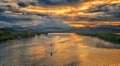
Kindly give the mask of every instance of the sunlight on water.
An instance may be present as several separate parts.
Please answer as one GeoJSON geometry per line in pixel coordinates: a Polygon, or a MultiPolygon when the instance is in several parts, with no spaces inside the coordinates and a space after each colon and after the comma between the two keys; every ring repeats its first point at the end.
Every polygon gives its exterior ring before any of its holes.
{"type": "Polygon", "coordinates": [[[119,51],[120,45],[114,44],[113,44],[109,42],[104,41],[97,38],[90,37],[78,35],[73,33],[51,33],[47,35],[36,36],[32,38],[24,39],[14,40],[6,42],[1,43],[0,46],[0,66],[112,66],[120,66],[120,49],[119,51]]]}

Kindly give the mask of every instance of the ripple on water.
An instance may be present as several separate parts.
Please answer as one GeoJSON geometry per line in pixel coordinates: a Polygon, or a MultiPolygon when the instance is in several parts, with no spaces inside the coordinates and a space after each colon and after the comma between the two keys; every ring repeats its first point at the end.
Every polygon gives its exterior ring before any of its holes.
{"type": "Polygon", "coordinates": [[[72,33],[51,33],[46,36],[47,35],[38,36],[32,37],[34,38],[23,39],[19,39],[8,42],[3,42],[0,46],[0,66],[42,66],[59,66],[57,65],[64,66],[104,66],[114,65],[112,66],[120,65],[120,49],[119,51],[120,46],[112,43],[101,40],[97,38],[84,36],[79,35],[72,33]],[[105,49],[105,48],[109,48],[110,49],[105,49]],[[116,49],[117,48],[119,49],[116,49]]]}

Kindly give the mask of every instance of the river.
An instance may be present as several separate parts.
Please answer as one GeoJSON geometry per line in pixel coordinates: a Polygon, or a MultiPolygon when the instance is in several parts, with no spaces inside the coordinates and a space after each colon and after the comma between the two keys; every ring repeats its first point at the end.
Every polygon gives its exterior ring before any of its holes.
{"type": "Polygon", "coordinates": [[[0,66],[120,66],[120,45],[111,43],[97,38],[93,37],[78,35],[74,33],[50,33],[47,35],[36,36],[32,38],[20,39],[13,40],[5,42],[1,42],[0,45],[0,66]]]}

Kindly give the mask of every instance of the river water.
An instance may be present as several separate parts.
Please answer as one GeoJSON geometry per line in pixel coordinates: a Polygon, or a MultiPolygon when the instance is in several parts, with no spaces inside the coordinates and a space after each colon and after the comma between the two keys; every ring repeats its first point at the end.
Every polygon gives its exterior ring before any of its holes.
{"type": "Polygon", "coordinates": [[[36,36],[32,38],[20,39],[13,40],[5,42],[0,43],[0,66],[120,66],[120,45],[111,43],[109,42],[104,41],[100,39],[93,37],[83,36],[72,33],[51,33],[47,35],[36,36]]]}

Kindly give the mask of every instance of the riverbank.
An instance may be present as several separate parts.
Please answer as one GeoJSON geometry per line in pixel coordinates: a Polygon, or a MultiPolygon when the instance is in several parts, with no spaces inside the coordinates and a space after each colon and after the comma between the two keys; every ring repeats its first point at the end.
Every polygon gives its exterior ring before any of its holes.
{"type": "Polygon", "coordinates": [[[1,31],[0,32],[0,42],[3,41],[11,40],[19,38],[23,38],[34,37],[35,35],[46,34],[48,34],[46,32],[34,31],[21,31],[7,30],[3,30],[1,31]]]}
{"type": "Polygon", "coordinates": [[[111,43],[116,43],[120,44],[120,35],[112,33],[106,33],[102,32],[104,33],[99,32],[97,33],[76,33],[78,34],[88,36],[97,37],[106,41],[113,42],[111,43]]]}

